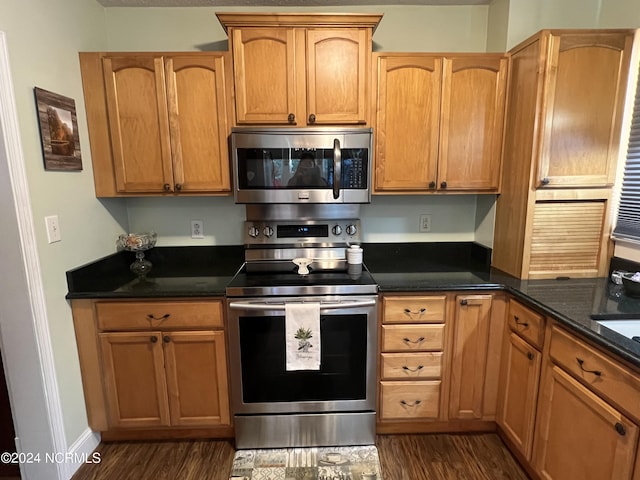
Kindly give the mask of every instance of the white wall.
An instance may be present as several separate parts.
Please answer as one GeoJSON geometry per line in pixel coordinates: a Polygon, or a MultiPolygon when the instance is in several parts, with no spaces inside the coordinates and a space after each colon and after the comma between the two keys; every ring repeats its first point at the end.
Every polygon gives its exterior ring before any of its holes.
{"type": "MultiPolygon", "coordinates": [[[[0,30],[6,32],[27,177],[29,186],[37,246],[46,303],[46,310],[55,361],[55,369],[60,391],[65,433],[68,443],[73,443],[87,427],[78,361],[69,303],[63,298],[67,292],[65,271],[113,252],[116,236],[128,228],[125,205],[119,203],[98,201],[95,197],[77,51],[102,49],[106,48],[104,9],[94,1],[80,0],[35,1],[5,0],[0,3],[0,30]],[[44,170],[33,90],[35,86],[75,99],[77,110],[84,170],[80,172],[53,172],[44,170]],[[58,214],[62,236],[62,242],[48,245],[44,227],[44,216],[58,214]]],[[[4,272],[6,280],[12,272],[4,272]]]]}

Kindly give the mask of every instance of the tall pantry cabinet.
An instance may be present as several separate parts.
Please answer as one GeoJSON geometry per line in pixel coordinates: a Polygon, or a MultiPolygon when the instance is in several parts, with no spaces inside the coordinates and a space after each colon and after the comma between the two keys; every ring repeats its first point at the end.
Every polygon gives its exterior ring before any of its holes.
{"type": "Polygon", "coordinates": [[[611,189],[614,180],[624,102],[634,30],[544,30],[513,48],[510,53],[510,75],[505,126],[502,193],[496,202],[496,223],[494,237],[493,266],[520,278],[592,277],[605,275],[608,264],[611,189]]]}

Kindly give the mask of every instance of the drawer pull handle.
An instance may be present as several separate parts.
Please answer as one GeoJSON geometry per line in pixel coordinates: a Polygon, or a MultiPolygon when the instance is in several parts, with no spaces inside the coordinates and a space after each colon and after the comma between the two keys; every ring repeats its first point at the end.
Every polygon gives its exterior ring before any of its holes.
{"type": "Polygon", "coordinates": [[[423,342],[425,339],[425,337],[419,337],[417,340],[413,341],[408,338],[404,337],[403,340],[406,343],[419,344],[423,342]]]}
{"type": "Polygon", "coordinates": [[[517,325],[525,327],[527,327],[530,325],[526,322],[521,322],[518,316],[514,315],[514,320],[516,324],[517,325]]]}
{"type": "Polygon", "coordinates": [[[421,400],[416,400],[413,402],[408,402],[404,400],[400,400],[400,404],[404,407],[414,408],[421,404],[422,403],[421,400]]]}
{"type": "Polygon", "coordinates": [[[417,372],[424,368],[423,364],[413,368],[407,366],[403,366],[402,369],[413,373],[417,372]]]}
{"type": "Polygon", "coordinates": [[[162,316],[158,317],[152,314],[148,314],[147,317],[150,320],[165,320],[169,318],[170,316],[171,315],[167,313],[162,316]]]}
{"type": "Polygon", "coordinates": [[[602,374],[602,372],[598,370],[589,370],[584,368],[584,360],[577,357],[576,358],[576,359],[582,371],[583,371],[587,373],[591,373],[597,376],[601,376],[602,374]]]}
{"type": "Polygon", "coordinates": [[[404,309],[404,313],[411,318],[412,318],[412,315],[416,315],[421,316],[426,312],[426,308],[422,307],[424,308],[420,308],[419,310],[413,311],[408,308],[406,308],[404,309]]]}
{"type": "Polygon", "coordinates": [[[615,427],[616,432],[620,435],[623,436],[627,435],[626,434],[626,430],[624,426],[624,425],[619,422],[616,422],[615,427]]]}

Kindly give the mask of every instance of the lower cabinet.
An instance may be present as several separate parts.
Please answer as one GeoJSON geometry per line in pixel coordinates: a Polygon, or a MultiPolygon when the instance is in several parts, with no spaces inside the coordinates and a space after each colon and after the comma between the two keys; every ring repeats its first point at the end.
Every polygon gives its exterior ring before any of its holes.
{"type": "Polygon", "coordinates": [[[228,393],[227,358],[225,343],[223,303],[218,299],[184,300],[163,300],[159,301],[129,300],[108,301],[104,300],[73,300],[72,305],[89,425],[93,430],[115,435],[128,431],[149,431],[148,438],[159,432],[169,437],[180,430],[188,429],[191,436],[229,436],[231,428],[228,393]]]}
{"type": "Polygon", "coordinates": [[[640,387],[640,376],[628,369],[566,330],[553,326],[548,334],[549,341],[548,356],[545,361],[541,389],[538,402],[532,462],[533,468],[540,478],[560,480],[622,480],[633,479],[639,431],[637,424],[638,418],[640,387]]]}
{"type": "Polygon", "coordinates": [[[221,380],[226,383],[226,357],[223,331],[196,331],[192,332],[166,331],[152,331],[148,332],[105,333],[99,334],[102,351],[102,357],[107,398],[110,406],[110,424],[116,427],[195,426],[211,426],[229,423],[229,415],[226,398],[220,395],[227,395],[218,388],[221,380]]]}
{"type": "Polygon", "coordinates": [[[541,350],[544,342],[545,324],[546,318],[512,298],[510,299],[504,338],[503,355],[501,367],[498,406],[496,421],[513,446],[526,461],[530,461],[531,456],[542,356],[541,350]]]}
{"type": "Polygon", "coordinates": [[[391,295],[382,297],[381,324],[380,390],[378,416],[378,433],[446,431],[464,431],[466,425],[471,430],[491,430],[495,420],[502,337],[506,312],[506,295],[499,292],[476,294],[448,292],[440,295],[391,295]]]}
{"type": "Polygon", "coordinates": [[[430,422],[443,419],[442,392],[443,353],[445,342],[445,313],[446,295],[406,296],[382,296],[381,324],[380,390],[378,416],[379,427],[400,422],[395,431],[401,431],[409,425],[415,428],[415,422],[430,422]]]}
{"type": "Polygon", "coordinates": [[[541,353],[526,342],[517,334],[510,332],[507,336],[503,358],[502,388],[499,403],[497,422],[514,445],[526,459],[530,460],[533,436],[537,397],[540,373],[541,353]]]}
{"type": "Polygon", "coordinates": [[[616,409],[604,401],[566,373],[559,367],[549,363],[546,368],[545,379],[539,407],[540,414],[537,425],[537,435],[534,449],[533,466],[542,478],[560,480],[623,480],[632,478],[638,435],[638,427],[616,409]]]}

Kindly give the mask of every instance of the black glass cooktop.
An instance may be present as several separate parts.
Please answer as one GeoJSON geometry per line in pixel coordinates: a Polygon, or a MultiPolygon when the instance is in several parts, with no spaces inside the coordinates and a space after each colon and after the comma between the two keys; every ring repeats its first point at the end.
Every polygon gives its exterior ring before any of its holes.
{"type": "Polygon", "coordinates": [[[341,294],[377,294],[377,284],[366,267],[362,266],[350,266],[348,270],[316,271],[311,270],[308,275],[300,275],[294,271],[288,272],[247,272],[245,268],[241,269],[227,286],[226,291],[227,296],[282,295],[318,295],[341,294]]]}

